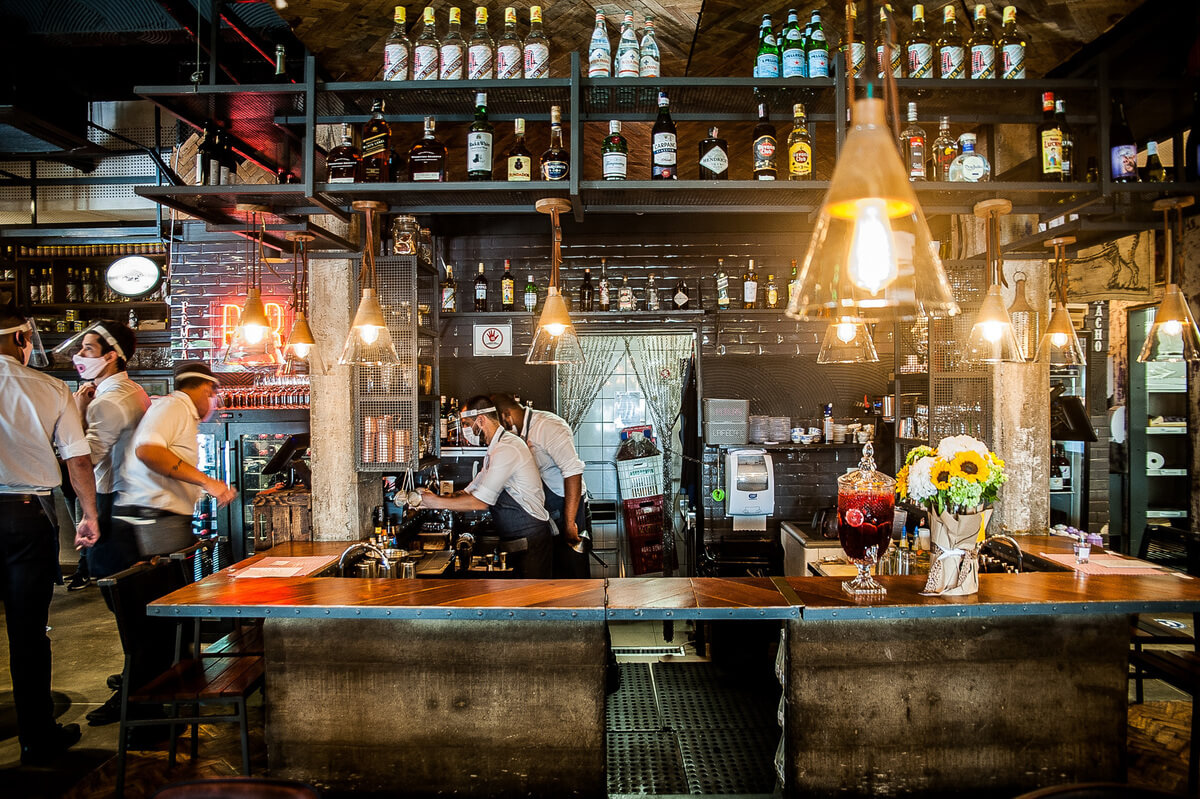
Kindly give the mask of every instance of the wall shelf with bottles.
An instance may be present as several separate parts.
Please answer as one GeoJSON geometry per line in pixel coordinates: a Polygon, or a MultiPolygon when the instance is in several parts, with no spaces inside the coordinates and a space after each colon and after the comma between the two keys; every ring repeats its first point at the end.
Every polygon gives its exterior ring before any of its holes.
{"type": "Polygon", "coordinates": [[[535,200],[551,196],[568,197],[570,192],[569,184],[563,181],[552,182],[540,181],[517,183],[502,181],[479,181],[473,182],[333,183],[319,183],[314,187],[317,193],[339,207],[348,208],[355,199],[379,200],[389,203],[389,213],[423,214],[444,213],[521,213],[533,211],[535,200]]]}
{"type": "Polygon", "coordinates": [[[666,77],[650,79],[582,77],[580,81],[581,118],[587,121],[607,121],[611,119],[652,121],[658,111],[658,92],[666,92],[670,103],[672,118],[678,121],[696,121],[751,120],[757,118],[756,99],[762,97],[775,115],[789,114],[793,103],[804,103],[808,117],[812,121],[836,121],[845,94],[837,92],[842,81],[827,79],[734,77],[730,78],[710,78],[666,77]]]}
{"type": "MultiPolygon", "coordinates": [[[[550,106],[559,105],[564,115],[569,113],[574,94],[572,78],[521,80],[482,80],[339,82],[321,84],[316,99],[316,124],[362,123],[369,117],[375,99],[384,100],[385,119],[390,122],[421,122],[425,116],[435,116],[438,122],[468,121],[473,119],[476,92],[487,92],[489,119],[509,120],[518,117],[529,119],[548,119],[550,106]]],[[[288,115],[275,118],[275,123],[294,126],[306,124],[303,116],[288,115]]]]}

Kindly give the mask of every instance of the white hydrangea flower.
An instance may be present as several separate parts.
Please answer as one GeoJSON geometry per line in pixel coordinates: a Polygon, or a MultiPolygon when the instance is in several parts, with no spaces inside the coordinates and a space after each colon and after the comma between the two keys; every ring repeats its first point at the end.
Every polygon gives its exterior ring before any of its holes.
{"type": "Polygon", "coordinates": [[[937,444],[937,452],[938,456],[948,462],[962,452],[967,451],[974,451],[985,459],[989,456],[989,450],[985,444],[972,436],[964,435],[957,435],[944,438],[937,444]]]}
{"type": "Polygon", "coordinates": [[[920,503],[930,500],[937,494],[937,490],[932,481],[932,468],[936,459],[932,457],[923,457],[911,464],[907,477],[908,491],[909,497],[914,501],[920,503]]]}

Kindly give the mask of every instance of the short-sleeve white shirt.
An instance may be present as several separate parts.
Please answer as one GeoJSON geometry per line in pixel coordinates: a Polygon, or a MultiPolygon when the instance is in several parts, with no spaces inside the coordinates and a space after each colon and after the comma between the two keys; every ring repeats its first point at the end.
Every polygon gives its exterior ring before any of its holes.
{"type": "Polygon", "coordinates": [[[526,408],[522,435],[535,459],[543,482],[552,492],[561,497],[565,496],[564,478],[583,474],[585,467],[576,450],[572,431],[566,421],[554,413],[526,408]]]}
{"type": "Polygon", "coordinates": [[[136,449],[144,444],[164,447],[187,464],[195,468],[198,461],[198,445],[197,438],[199,417],[194,404],[187,394],[176,390],[165,397],[155,399],[137,427],[128,445],[121,472],[122,487],[115,504],[120,505],[161,510],[184,515],[192,515],[196,502],[203,492],[201,488],[180,480],[161,475],[149,468],[136,454],[136,449]]]}
{"type": "Polygon", "coordinates": [[[0,355],[0,494],[25,493],[42,493],[61,485],[62,479],[58,458],[67,459],[90,455],[90,450],[78,412],[69,389],[63,381],[23,365],[11,356],[0,355]]]}
{"type": "Polygon", "coordinates": [[[544,506],[544,493],[537,465],[525,442],[518,436],[499,428],[488,446],[481,470],[466,488],[466,492],[490,506],[494,505],[502,492],[506,491],[533,518],[540,521],[548,521],[550,517],[544,506]]]}
{"type": "Polygon", "coordinates": [[[87,427],[86,434],[90,447],[97,489],[101,493],[113,493],[121,488],[120,475],[123,462],[128,453],[128,444],[138,423],[150,405],[150,400],[143,388],[133,381],[126,372],[118,372],[101,381],[97,386],[95,395],[86,412],[87,427]]]}

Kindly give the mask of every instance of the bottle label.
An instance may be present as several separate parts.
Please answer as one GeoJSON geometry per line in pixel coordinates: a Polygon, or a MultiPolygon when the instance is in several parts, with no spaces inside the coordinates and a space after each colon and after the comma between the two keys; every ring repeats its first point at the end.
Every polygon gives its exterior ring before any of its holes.
{"type": "Polygon", "coordinates": [[[527,311],[532,311],[536,308],[537,300],[537,295],[536,291],[531,292],[527,290],[524,294],[524,306],[527,311]]]}
{"type": "Polygon", "coordinates": [[[854,77],[862,77],[866,68],[867,56],[867,48],[865,43],[856,41],[851,45],[849,54],[852,73],[854,77]]]}
{"type": "Polygon", "coordinates": [[[588,77],[610,77],[612,64],[608,40],[605,38],[599,41],[594,40],[589,53],[588,77]]]}
{"type": "Polygon", "coordinates": [[[961,179],[966,182],[978,182],[986,178],[988,171],[988,166],[986,160],[981,156],[977,154],[963,156],[961,166],[961,179]]]}
{"type": "Polygon", "coordinates": [[[433,80],[437,79],[439,59],[438,48],[433,45],[419,45],[414,48],[413,74],[414,80],[433,80]]]}
{"type": "Polygon", "coordinates": [[[542,162],[542,177],[546,180],[565,180],[568,174],[569,164],[565,161],[554,160],[542,162]]]}
{"type": "Polygon", "coordinates": [[[357,165],[357,161],[352,157],[342,157],[329,160],[328,164],[329,176],[328,182],[333,183],[353,183],[355,180],[355,174],[357,165]]]}
{"type": "Polygon", "coordinates": [[[788,301],[790,306],[799,290],[799,280],[793,280],[788,285],[788,301]]]}
{"type": "Polygon", "coordinates": [[[825,78],[829,77],[829,54],[827,49],[819,49],[808,51],[808,78],[825,78]]]}
{"type": "Polygon", "coordinates": [[[463,48],[457,44],[440,48],[440,63],[439,76],[441,80],[458,80],[463,78],[463,48]]]}
{"type": "Polygon", "coordinates": [[[933,78],[933,49],[931,44],[925,43],[914,43],[908,47],[909,65],[909,78],[933,78]]]}
{"type": "Polygon", "coordinates": [[[492,79],[494,72],[494,64],[492,48],[486,44],[470,46],[468,53],[468,78],[473,80],[492,79]]]}
{"type": "Polygon", "coordinates": [[[945,79],[960,79],[965,78],[965,48],[958,46],[940,47],[940,76],[945,79]]]}
{"type": "Polygon", "coordinates": [[[496,62],[497,78],[502,79],[518,79],[522,77],[523,56],[520,45],[512,43],[500,45],[497,49],[496,62]]]}
{"type": "Polygon", "coordinates": [[[406,80],[408,76],[408,51],[406,47],[398,43],[385,45],[384,58],[384,81],[397,81],[406,80]]]}
{"type": "Polygon", "coordinates": [[[602,159],[603,165],[603,179],[610,180],[614,179],[623,180],[627,177],[627,154],[618,152],[603,153],[602,159]]]}
{"type": "Polygon", "coordinates": [[[515,301],[515,292],[514,281],[510,279],[502,280],[502,304],[506,306],[512,306],[515,301]]]}
{"type": "Polygon", "coordinates": [[[489,132],[474,131],[468,132],[466,149],[467,155],[467,166],[468,172],[475,172],[482,171],[491,173],[492,167],[493,134],[489,132]]]}
{"type": "Polygon", "coordinates": [[[362,156],[364,160],[371,157],[382,156],[386,158],[388,138],[388,134],[385,132],[372,136],[364,137],[362,141],[362,156]]]}
{"type": "Polygon", "coordinates": [[[1017,43],[1004,45],[1002,53],[1003,57],[1003,79],[1025,79],[1025,45],[1017,43]]]}
{"type": "Polygon", "coordinates": [[[442,180],[442,161],[440,157],[433,153],[422,156],[418,154],[411,157],[410,162],[410,170],[413,181],[426,181],[437,182],[442,180]]]}
{"type": "Polygon", "coordinates": [[[652,148],[652,162],[655,168],[662,167],[675,167],[677,160],[677,145],[676,134],[663,132],[653,133],[652,148]]]}
{"type": "Polygon", "coordinates": [[[619,291],[619,297],[618,304],[620,310],[633,310],[633,305],[634,307],[632,289],[626,286],[622,286],[619,291]]]}
{"type": "Polygon", "coordinates": [[[721,307],[727,307],[729,304],[728,281],[727,276],[719,275],[716,282],[718,297],[718,305],[721,307]]]}
{"type": "Polygon", "coordinates": [[[756,138],[753,143],[754,171],[775,170],[776,166],[775,160],[777,145],[775,137],[768,135],[763,135],[756,138]]]}
{"type": "Polygon", "coordinates": [[[610,293],[608,284],[606,280],[601,280],[598,289],[600,307],[606,309],[610,303],[610,293]]]}
{"type": "Polygon", "coordinates": [[[526,45],[524,52],[525,78],[530,79],[540,79],[549,77],[549,46],[543,42],[533,42],[526,45]]]}
{"type": "Polygon", "coordinates": [[[772,78],[779,77],[780,73],[780,60],[778,55],[773,53],[760,53],[757,58],[754,77],[772,78]]]}
{"type": "Polygon", "coordinates": [[[795,142],[789,146],[789,175],[808,177],[812,175],[811,145],[806,142],[795,142]]]}
{"type": "Polygon", "coordinates": [[[643,52],[640,57],[639,76],[643,78],[655,78],[660,77],[660,60],[657,52],[643,52]]]}
{"type": "MultiPolygon", "coordinates": [[[[903,57],[899,46],[892,46],[892,62],[893,76],[897,78],[903,77],[902,64],[903,57]]],[[[876,47],[877,73],[877,77],[883,78],[884,74],[883,66],[885,62],[883,46],[876,47]]]]}
{"type": "Polygon", "coordinates": [[[617,77],[624,78],[639,77],[640,71],[640,54],[636,45],[627,45],[619,51],[617,62],[617,77]]]}
{"type": "Polygon", "coordinates": [[[782,55],[782,74],[784,78],[807,77],[807,60],[804,48],[800,42],[789,38],[787,46],[782,55]]]}
{"type": "Polygon", "coordinates": [[[523,155],[511,156],[507,159],[507,179],[511,182],[524,182],[531,181],[532,175],[531,159],[523,155]]]}
{"type": "Polygon", "coordinates": [[[1063,139],[1061,130],[1057,128],[1041,131],[1041,170],[1043,175],[1062,175],[1063,171],[1062,153],[1063,145],[1063,139]]]}
{"type": "Polygon", "coordinates": [[[1136,179],[1137,173],[1137,146],[1132,144],[1125,144],[1111,147],[1111,168],[1113,180],[1136,179]]]}
{"type": "Polygon", "coordinates": [[[451,285],[442,287],[441,294],[441,310],[450,311],[455,311],[456,295],[455,287],[451,285]]]}
{"type": "Polygon", "coordinates": [[[475,299],[478,301],[487,299],[487,290],[486,283],[482,284],[476,282],[475,289],[475,299]]]}
{"type": "Polygon", "coordinates": [[[729,167],[728,157],[725,151],[718,146],[714,146],[700,158],[699,164],[715,174],[723,174],[729,167]]]}
{"type": "Polygon", "coordinates": [[[971,79],[991,79],[995,77],[995,47],[989,44],[973,46],[971,52],[971,79]]]}
{"type": "Polygon", "coordinates": [[[767,292],[767,297],[766,297],[768,306],[772,308],[776,307],[778,303],[778,290],[774,285],[768,287],[767,292]]]}
{"type": "Polygon", "coordinates": [[[678,308],[683,308],[687,305],[689,298],[687,294],[682,291],[678,291],[673,297],[674,304],[678,308]]]}
{"type": "Polygon", "coordinates": [[[907,139],[907,145],[909,157],[909,161],[910,179],[926,177],[925,157],[925,139],[921,136],[913,136],[907,139]]]}
{"type": "Polygon", "coordinates": [[[752,280],[745,280],[743,286],[743,301],[747,304],[754,304],[757,300],[757,282],[752,280]]]}

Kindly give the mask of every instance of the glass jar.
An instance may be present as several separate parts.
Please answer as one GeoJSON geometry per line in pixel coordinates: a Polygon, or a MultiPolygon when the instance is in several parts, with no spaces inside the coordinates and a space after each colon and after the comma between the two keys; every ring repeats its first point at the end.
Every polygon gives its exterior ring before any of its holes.
{"type": "Polygon", "coordinates": [[[873,446],[868,442],[863,449],[863,456],[857,469],[838,477],[838,527],[839,539],[848,559],[858,568],[858,576],[842,584],[845,591],[854,596],[881,596],[887,591],[871,577],[871,567],[886,553],[891,542],[896,484],[893,478],[876,470],[873,458],[873,446]]]}
{"type": "Polygon", "coordinates": [[[402,214],[396,216],[393,220],[391,228],[392,244],[392,252],[396,255],[410,255],[417,254],[418,248],[418,238],[420,230],[416,220],[415,216],[402,214]]]}

